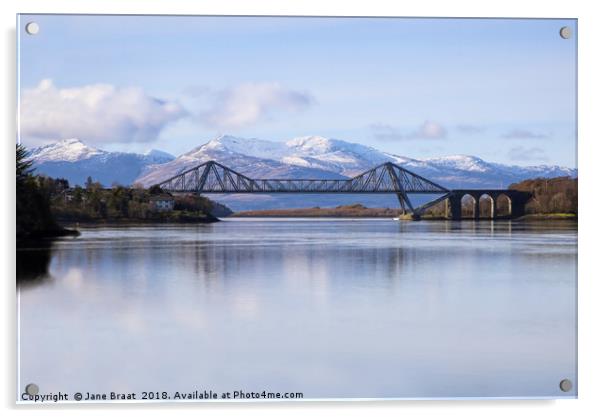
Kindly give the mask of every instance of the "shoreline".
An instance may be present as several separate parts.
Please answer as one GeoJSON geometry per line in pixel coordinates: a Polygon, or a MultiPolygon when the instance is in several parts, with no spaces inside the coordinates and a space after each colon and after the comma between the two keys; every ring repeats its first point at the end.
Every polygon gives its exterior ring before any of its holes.
{"type": "Polygon", "coordinates": [[[366,219],[373,218],[371,219],[378,218],[385,219],[398,218],[400,215],[393,215],[389,216],[385,215],[354,215],[350,214],[330,215],[309,215],[305,214],[277,215],[238,215],[234,214],[227,217],[229,219],[245,219],[254,218],[258,219],[273,218],[280,218],[284,219],[289,218],[319,218],[324,219],[349,218],[366,219]]]}
{"type": "Polygon", "coordinates": [[[353,205],[347,205],[330,208],[318,208],[320,207],[306,208],[276,209],[262,210],[253,210],[236,212],[228,217],[235,218],[287,218],[296,217],[319,218],[396,218],[400,216],[401,210],[388,208],[368,208],[358,203],[353,205]]]}
{"type": "Polygon", "coordinates": [[[527,214],[515,219],[515,220],[526,221],[545,221],[549,220],[560,221],[558,220],[567,221],[578,221],[578,215],[571,213],[554,213],[552,214],[527,214]]]}
{"type": "MultiPolygon", "coordinates": [[[[402,218],[398,217],[376,216],[354,216],[350,215],[330,216],[289,215],[282,215],[278,216],[274,215],[262,215],[252,216],[230,216],[226,219],[381,219],[385,220],[388,219],[402,221],[416,221],[408,217],[402,218]]],[[[500,217],[495,219],[489,218],[481,218],[475,221],[514,221],[522,222],[526,221],[530,222],[543,221],[576,221],[579,219],[575,216],[560,216],[556,217],[552,216],[549,217],[539,216],[532,217],[529,215],[516,218],[500,217]]],[[[440,217],[422,217],[419,221],[452,221],[452,219],[440,217]]],[[[456,220],[457,222],[462,221],[474,221],[476,219],[468,218],[463,218],[460,220],[456,220]]]]}
{"type": "MultiPolygon", "coordinates": [[[[199,219],[175,220],[171,219],[157,220],[110,219],[96,220],[58,220],[61,230],[46,231],[24,236],[18,236],[16,241],[22,241],[68,237],[75,237],[80,235],[77,227],[131,227],[155,225],[184,225],[217,223],[223,221],[217,217],[212,216],[208,219],[199,219]]],[[[223,218],[232,219],[297,219],[301,218],[306,219],[386,219],[402,221],[414,221],[410,216],[403,217],[399,215],[380,214],[373,212],[359,214],[341,212],[336,214],[328,213],[324,214],[306,213],[302,210],[293,209],[290,213],[271,213],[274,211],[248,211],[257,213],[237,213],[223,218]]],[[[568,213],[557,213],[553,214],[530,214],[515,218],[501,217],[496,219],[486,218],[480,218],[479,221],[516,221],[520,222],[557,221],[578,221],[577,215],[568,213]]],[[[422,216],[421,221],[450,221],[452,220],[442,217],[422,216]]],[[[476,221],[471,218],[464,218],[460,221],[476,221]]],[[[277,210],[283,212],[288,210],[277,210]]]]}
{"type": "Polygon", "coordinates": [[[81,220],[57,220],[62,226],[71,228],[81,226],[87,227],[102,226],[142,226],[155,225],[178,224],[208,224],[220,222],[219,218],[211,216],[210,218],[189,219],[183,220],[169,219],[159,220],[155,219],[151,220],[135,219],[123,219],[81,220]]]}
{"type": "Polygon", "coordinates": [[[65,237],[76,237],[82,234],[78,230],[79,227],[99,227],[122,226],[145,226],[157,224],[208,224],[220,222],[220,219],[212,215],[208,215],[207,217],[199,218],[169,219],[148,219],[144,220],[134,219],[110,219],[92,220],[88,219],[84,220],[59,219],[55,220],[59,228],[25,234],[16,236],[17,245],[31,241],[50,240],[65,237]]]}
{"type": "Polygon", "coordinates": [[[75,229],[71,229],[66,226],[68,225],[60,225],[62,229],[49,230],[45,231],[39,231],[21,236],[17,235],[16,238],[17,246],[22,243],[34,240],[49,240],[57,238],[66,237],[76,237],[80,235],[80,232],[75,229]]]}
{"type": "MultiPolygon", "coordinates": [[[[359,219],[366,218],[375,218],[404,220],[413,220],[410,214],[401,215],[399,210],[387,208],[367,208],[360,205],[352,205],[332,208],[306,208],[284,209],[255,210],[236,212],[227,218],[277,218],[281,219],[292,218],[355,218],[359,219]]],[[[495,220],[528,221],[548,221],[552,220],[556,221],[560,220],[573,221],[577,221],[577,215],[572,213],[553,213],[543,214],[529,214],[514,218],[507,216],[501,216],[495,219],[482,217],[480,220],[487,221],[495,220]]],[[[426,214],[421,217],[421,220],[428,221],[441,221],[452,220],[441,216],[435,216],[426,214]]],[[[469,218],[462,218],[463,221],[475,219],[469,218]]]]}
{"type": "MultiPolygon", "coordinates": [[[[578,219],[577,215],[570,213],[555,213],[553,214],[529,214],[514,218],[506,216],[501,216],[496,218],[484,217],[477,219],[467,217],[456,221],[516,221],[520,222],[525,221],[577,221],[578,219]]],[[[452,219],[443,217],[427,216],[422,216],[420,220],[429,221],[451,221],[452,219]]],[[[398,220],[412,220],[410,216],[406,215],[405,217],[399,217],[398,220]]]]}

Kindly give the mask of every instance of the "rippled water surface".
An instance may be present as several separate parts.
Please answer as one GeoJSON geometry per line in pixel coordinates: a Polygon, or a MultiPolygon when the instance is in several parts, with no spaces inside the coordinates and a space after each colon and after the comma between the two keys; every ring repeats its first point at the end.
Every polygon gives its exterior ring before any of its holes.
{"type": "Polygon", "coordinates": [[[18,250],[19,290],[19,386],[34,382],[44,391],[189,391],[193,390],[303,392],[305,397],[447,397],[462,396],[517,397],[576,396],[576,291],[577,231],[574,223],[448,222],[399,222],[391,220],[301,220],[239,219],[208,225],[84,228],[81,236],[18,250]],[[560,391],[559,382],[566,377],[575,382],[570,393],[560,391]]]}

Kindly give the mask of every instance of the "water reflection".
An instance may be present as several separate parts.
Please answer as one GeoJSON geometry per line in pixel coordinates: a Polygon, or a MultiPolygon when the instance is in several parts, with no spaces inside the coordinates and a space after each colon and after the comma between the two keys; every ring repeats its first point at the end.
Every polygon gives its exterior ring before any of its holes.
{"type": "Polygon", "coordinates": [[[35,241],[20,241],[17,243],[16,260],[16,277],[18,286],[33,286],[43,283],[49,279],[49,266],[51,261],[53,244],[51,240],[37,240],[35,241]]]}
{"type": "Polygon", "coordinates": [[[576,228],[564,224],[554,227],[513,224],[509,222],[395,222],[388,220],[236,220],[212,225],[85,229],[77,240],[60,240],[54,243],[49,269],[53,285],[29,287],[21,291],[21,378],[55,390],[132,391],[160,387],[191,389],[302,391],[309,397],[546,396],[573,396],[558,391],[559,378],[575,379],[576,228]]]}

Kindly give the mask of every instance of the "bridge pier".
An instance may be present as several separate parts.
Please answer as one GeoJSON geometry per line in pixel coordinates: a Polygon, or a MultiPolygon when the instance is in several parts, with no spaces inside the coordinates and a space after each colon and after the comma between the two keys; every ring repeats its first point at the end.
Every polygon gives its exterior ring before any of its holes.
{"type": "Polygon", "coordinates": [[[446,218],[451,218],[451,220],[462,220],[462,206],[461,202],[462,196],[452,193],[446,201],[446,218]]]}
{"type": "Polygon", "coordinates": [[[397,193],[397,195],[401,208],[401,216],[406,215],[406,209],[405,202],[403,199],[403,198],[400,193],[397,193]]]}
{"type": "Polygon", "coordinates": [[[406,215],[408,211],[407,208],[408,206],[410,211],[412,220],[420,220],[421,218],[419,214],[415,213],[414,209],[408,199],[407,204],[406,203],[406,197],[401,193],[396,193],[398,199],[401,207],[401,216],[402,216],[406,215]]]}

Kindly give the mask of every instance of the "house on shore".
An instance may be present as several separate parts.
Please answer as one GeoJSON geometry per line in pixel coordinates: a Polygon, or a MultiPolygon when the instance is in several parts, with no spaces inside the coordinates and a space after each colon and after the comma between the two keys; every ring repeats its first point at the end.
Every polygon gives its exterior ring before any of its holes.
{"type": "Polygon", "coordinates": [[[160,212],[171,211],[174,209],[175,199],[171,195],[163,194],[161,195],[155,195],[151,196],[149,200],[151,208],[156,211],[160,212]]]}

